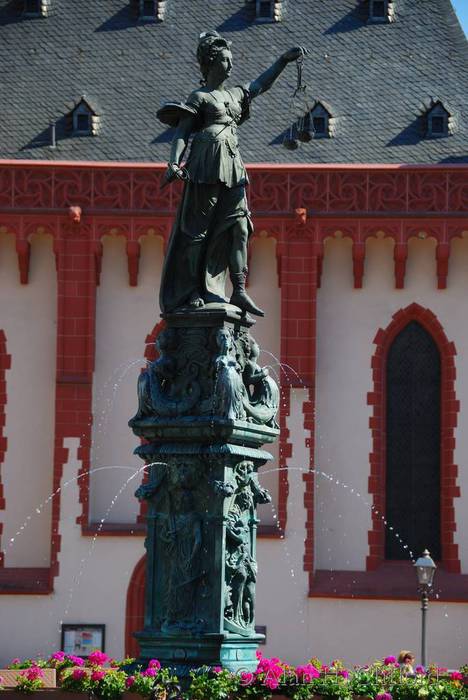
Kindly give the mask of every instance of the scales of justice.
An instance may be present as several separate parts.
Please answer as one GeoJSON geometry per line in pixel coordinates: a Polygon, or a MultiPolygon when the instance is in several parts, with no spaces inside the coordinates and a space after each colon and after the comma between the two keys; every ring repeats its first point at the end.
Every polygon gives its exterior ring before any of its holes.
{"type": "Polygon", "coordinates": [[[136,634],[140,647],[140,664],[156,658],[185,677],[192,668],[221,665],[233,671],[255,669],[257,647],[263,637],[255,631],[257,505],[272,499],[258,481],[257,469],[273,457],[262,446],[273,442],[279,434],[276,418],[280,393],[268,370],[258,364],[260,349],[250,332],[255,316],[265,315],[246,292],[248,239],[253,229],[246,197],[247,173],[238,149],[237,130],[249,116],[250,102],[271,87],[290,61],[300,64],[308,52],[300,46],[286,52],[255,80],[243,86],[226,87],[232,68],[231,44],[214,31],[200,34],[196,53],[202,76],[201,84],[183,104],[167,103],[157,112],[159,120],[176,128],[163,186],[179,177],[185,185],[174,223],[162,277],[159,301],[165,325],[156,338],[157,358],[138,378],[138,411],[129,423],[135,435],[145,440],[135,451],[148,466],[148,477],[135,494],[148,503],[146,549],[147,554],[144,629],[136,634]],[[232,295],[228,301],[224,290],[228,273],[232,283],[232,295]],[[181,165],[191,136],[192,144],[185,166],[181,165]]]}

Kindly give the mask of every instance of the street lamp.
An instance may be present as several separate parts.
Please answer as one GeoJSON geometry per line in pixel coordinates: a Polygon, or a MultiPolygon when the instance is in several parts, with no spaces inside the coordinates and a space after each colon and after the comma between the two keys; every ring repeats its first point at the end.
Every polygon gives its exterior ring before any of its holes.
{"type": "Polygon", "coordinates": [[[422,555],[416,561],[414,565],[416,570],[421,598],[422,624],[421,631],[421,662],[423,667],[426,667],[426,613],[428,608],[429,596],[428,598],[429,589],[432,587],[436,566],[427,549],[425,549],[422,555]]]}

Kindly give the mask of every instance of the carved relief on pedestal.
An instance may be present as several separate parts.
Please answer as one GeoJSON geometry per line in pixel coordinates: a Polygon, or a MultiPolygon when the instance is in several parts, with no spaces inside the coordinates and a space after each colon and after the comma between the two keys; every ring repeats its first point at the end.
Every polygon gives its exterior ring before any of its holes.
{"type": "Polygon", "coordinates": [[[176,418],[189,415],[202,416],[213,416],[227,420],[240,420],[277,428],[275,418],[279,404],[279,389],[266,368],[258,366],[259,346],[246,330],[237,331],[223,326],[218,328],[166,328],[157,336],[156,345],[159,357],[139,376],[138,387],[139,409],[131,424],[147,419],[176,418]]]}

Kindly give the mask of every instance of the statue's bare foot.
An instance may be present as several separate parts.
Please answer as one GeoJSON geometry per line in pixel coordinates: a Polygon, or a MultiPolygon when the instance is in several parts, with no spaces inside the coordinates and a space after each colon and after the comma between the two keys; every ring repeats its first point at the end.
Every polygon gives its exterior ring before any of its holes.
{"type": "Polygon", "coordinates": [[[193,308],[199,308],[204,306],[204,300],[200,297],[198,293],[194,292],[191,296],[189,300],[189,306],[193,308]]]}

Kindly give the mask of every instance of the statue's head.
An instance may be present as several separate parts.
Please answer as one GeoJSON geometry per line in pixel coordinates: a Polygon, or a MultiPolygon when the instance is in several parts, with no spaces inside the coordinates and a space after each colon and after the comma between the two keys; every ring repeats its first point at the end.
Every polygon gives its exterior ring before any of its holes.
{"type": "Polygon", "coordinates": [[[231,42],[223,38],[215,31],[200,33],[197,50],[197,58],[204,82],[207,80],[210,71],[215,70],[219,73],[219,79],[223,80],[227,78],[231,72],[232,64],[231,42]]]}

